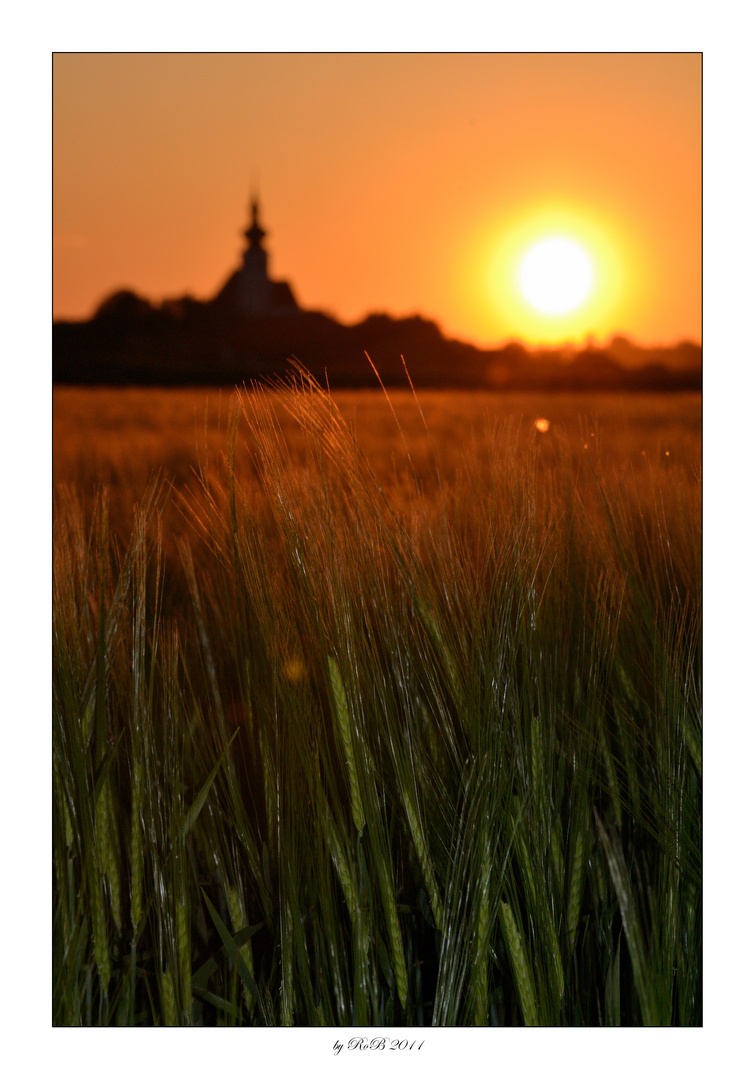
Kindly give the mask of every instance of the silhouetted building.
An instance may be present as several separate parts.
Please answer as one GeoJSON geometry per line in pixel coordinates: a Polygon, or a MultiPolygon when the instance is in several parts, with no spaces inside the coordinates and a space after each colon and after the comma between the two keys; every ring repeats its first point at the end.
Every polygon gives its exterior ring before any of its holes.
{"type": "Polygon", "coordinates": [[[247,240],[247,246],[243,254],[241,268],[234,272],[218,294],[216,300],[224,305],[229,304],[240,314],[253,318],[274,316],[289,317],[301,312],[288,281],[273,281],[268,274],[268,254],[262,244],[267,232],[260,224],[258,199],[254,198],[251,205],[251,224],[243,234],[247,240]]]}
{"type": "Polygon", "coordinates": [[[328,387],[375,386],[374,362],[384,385],[406,385],[407,368],[415,386],[490,387],[509,390],[697,390],[701,387],[702,357],[700,346],[688,342],[648,351],[617,335],[605,350],[595,348],[528,351],[522,343],[511,342],[496,349],[479,349],[470,344],[447,339],[435,322],[417,315],[400,318],[374,312],[355,325],[345,325],[321,311],[301,309],[288,282],[270,278],[257,197],[251,201],[251,222],[243,233],[246,243],[240,263],[213,299],[205,301],[186,295],[154,303],[125,288],[105,298],[89,321],[59,321],[53,325],[53,382],[98,385],[229,385],[288,377],[299,362],[328,387]]]}

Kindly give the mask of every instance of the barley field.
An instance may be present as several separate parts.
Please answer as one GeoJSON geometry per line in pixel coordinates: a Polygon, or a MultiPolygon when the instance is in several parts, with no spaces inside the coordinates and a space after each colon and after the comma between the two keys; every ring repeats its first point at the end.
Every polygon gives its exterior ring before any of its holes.
{"type": "Polygon", "coordinates": [[[701,429],[699,395],[545,396],[433,392],[326,392],[302,374],[288,387],[231,392],[55,389],[53,404],[53,1021],[55,1025],[455,1026],[480,1025],[701,1025],[702,1015],[701,429]]]}

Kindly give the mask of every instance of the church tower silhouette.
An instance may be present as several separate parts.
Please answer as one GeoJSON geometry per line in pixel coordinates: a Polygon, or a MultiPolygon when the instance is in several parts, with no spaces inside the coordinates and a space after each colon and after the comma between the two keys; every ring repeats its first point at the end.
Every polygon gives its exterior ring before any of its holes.
{"type": "Polygon", "coordinates": [[[223,289],[224,294],[233,283],[235,306],[240,313],[248,317],[289,316],[301,311],[287,282],[271,280],[268,273],[268,254],[263,245],[267,233],[260,223],[259,200],[255,194],[251,203],[251,223],[243,234],[248,242],[242,257],[242,265],[223,289]]]}

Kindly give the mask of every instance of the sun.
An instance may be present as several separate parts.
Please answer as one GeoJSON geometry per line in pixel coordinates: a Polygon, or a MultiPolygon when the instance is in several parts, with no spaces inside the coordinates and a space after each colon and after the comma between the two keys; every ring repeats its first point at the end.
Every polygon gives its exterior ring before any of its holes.
{"type": "Polygon", "coordinates": [[[533,345],[566,344],[616,332],[618,314],[631,299],[635,287],[629,271],[638,262],[631,237],[627,237],[621,223],[595,209],[591,204],[556,202],[524,203],[513,206],[480,226],[479,247],[470,252],[469,266],[478,265],[485,278],[468,273],[463,285],[481,320],[486,320],[502,339],[518,340],[533,345]]]}
{"type": "Polygon", "coordinates": [[[521,291],[528,303],[543,315],[560,316],[573,311],[583,304],[590,295],[593,287],[594,273],[590,258],[579,244],[565,236],[551,236],[536,243],[527,250],[519,265],[518,280],[521,291]]]}

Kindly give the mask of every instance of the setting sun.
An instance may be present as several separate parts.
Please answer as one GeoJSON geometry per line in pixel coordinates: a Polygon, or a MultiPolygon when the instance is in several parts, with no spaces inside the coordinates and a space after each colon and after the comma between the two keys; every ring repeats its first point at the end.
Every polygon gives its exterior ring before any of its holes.
{"type": "Polygon", "coordinates": [[[560,315],[573,310],[585,301],[591,290],[593,282],[593,269],[589,258],[582,247],[566,237],[549,237],[533,246],[524,257],[519,270],[519,283],[524,296],[533,307],[547,315],[560,315]]]}
{"type": "Polygon", "coordinates": [[[531,342],[550,343],[582,340],[591,335],[604,334],[621,325],[621,312],[636,302],[637,270],[645,261],[627,223],[600,208],[574,200],[554,202],[526,203],[513,207],[511,212],[493,219],[473,257],[486,268],[485,289],[480,292],[478,303],[481,316],[484,305],[494,317],[516,327],[518,335],[531,342]]]}

